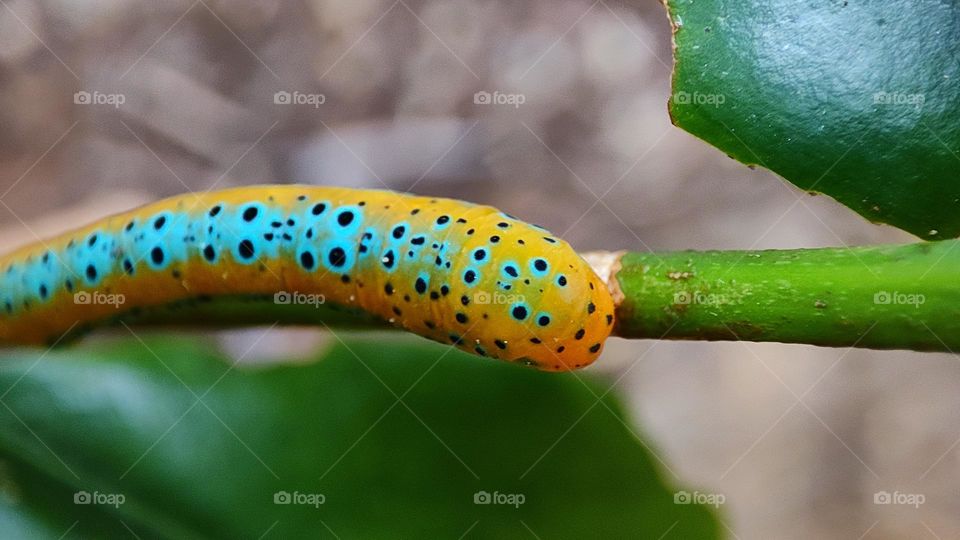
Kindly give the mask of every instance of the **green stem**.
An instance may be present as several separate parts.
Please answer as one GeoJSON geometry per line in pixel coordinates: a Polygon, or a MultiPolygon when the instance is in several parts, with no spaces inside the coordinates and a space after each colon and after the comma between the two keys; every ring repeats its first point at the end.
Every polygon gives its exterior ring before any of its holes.
{"type": "Polygon", "coordinates": [[[618,336],[630,338],[771,341],[845,347],[939,351],[960,350],[960,251],[957,240],[893,246],[757,251],[626,253],[615,276],[623,295],[618,308],[618,336]]]}

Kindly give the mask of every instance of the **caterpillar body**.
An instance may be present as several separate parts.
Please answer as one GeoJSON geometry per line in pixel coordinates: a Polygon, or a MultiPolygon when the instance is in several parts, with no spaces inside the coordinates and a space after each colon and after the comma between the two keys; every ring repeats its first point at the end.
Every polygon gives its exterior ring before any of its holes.
{"type": "Polygon", "coordinates": [[[81,329],[165,309],[163,317],[177,318],[170,305],[238,297],[275,301],[275,295],[314,295],[328,304],[358,310],[421,335],[484,356],[529,364],[545,370],[566,370],[586,366],[597,358],[614,324],[614,303],[604,283],[567,243],[536,226],[522,222],[491,207],[451,200],[372,190],[291,185],[266,185],[178,196],[110,217],[53,239],[27,246],[0,258],[0,345],[53,343],[74,327],[81,329]]]}

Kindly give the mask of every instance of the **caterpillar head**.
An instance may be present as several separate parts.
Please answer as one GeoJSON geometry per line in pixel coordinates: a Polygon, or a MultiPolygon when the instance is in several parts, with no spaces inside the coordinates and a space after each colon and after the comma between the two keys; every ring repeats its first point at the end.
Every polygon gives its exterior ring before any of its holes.
{"type": "Polygon", "coordinates": [[[504,360],[520,362],[548,371],[563,371],[584,367],[596,360],[614,325],[614,302],[606,285],[583,258],[578,255],[569,244],[538,227],[516,220],[498,212],[491,212],[483,229],[487,234],[474,234],[461,252],[462,268],[469,281],[475,280],[471,304],[461,309],[471,322],[479,315],[482,322],[458,337],[462,348],[504,360]]]}
{"type": "Polygon", "coordinates": [[[594,362],[602,350],[605,341],[612,331],[614,320],[614,302],[606,285],[586,262],[567,244],[559,242],[555,249],[547,252],[544,256],[567,268],[551,278],[549,283],[539,295],[539,308],[533,311],[529,327],[534,335],[523,349],[524,361],[540,369],[550,371],[562,371],[582,368],[594,362]],[[561,275],[567,283],[561,286],[561,275]]]}

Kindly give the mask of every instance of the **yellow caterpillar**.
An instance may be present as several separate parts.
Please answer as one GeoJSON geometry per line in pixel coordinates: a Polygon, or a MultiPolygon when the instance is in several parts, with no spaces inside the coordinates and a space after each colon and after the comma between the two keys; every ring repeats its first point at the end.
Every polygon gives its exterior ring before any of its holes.
{"type": "Polygon", "coordinates": [[[363,312],[426,337],[484,356],[530,364],[545,370],[565,370],[586,366],[596,359],[614,324],[614,304],[606,286],[568,244],[538,227],[520,221],[488,206],[383,191],[289,185],[266,185],[175,197],[100,221],[51,240],[27,246],[0,259],[0,344],[52,343],[72,329],[76,333],[97,324],[142,318],[178,321],[178,306],[205,305],[208,316],[225,322],[258,318],[237,310],[280,312],[291,304],[311,302],[363,312]]]}

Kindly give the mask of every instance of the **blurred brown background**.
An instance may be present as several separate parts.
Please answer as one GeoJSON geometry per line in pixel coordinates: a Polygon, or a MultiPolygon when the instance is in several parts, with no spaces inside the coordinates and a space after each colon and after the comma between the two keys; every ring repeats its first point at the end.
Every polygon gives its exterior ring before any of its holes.
{"type": "MultiPolygon", "coordinates": [[[[669,26],[662,7],[654,1],[311,0],[293,1],[2,0],[0,12],[0,243],[5,249],[156,198],[188,191],[267,182],[300,182],[415,191],[489,203],[561,234],[579,249],[729,249],[834,246],[910,241],[908,234],[870,224],[825,197],[808,197],[766,171],[752,171],[671,125],[666,111],[671,60],[669,26]]],[[[960,538],[960,363],[950,355],[838,350],[771,344],[615,341],[592,371],[607,374],[630,405],[638,431],[649,437],[670,481],[726,497],[722,516],[730,536],[738,538],[960,538]],[[923,494],[921,506],[874,504],[875,493],[923,494]]],[[[239,331],[223,334],[225,346],[241,350],[255,343],[260,357],[283,356],[290,347],[306,353],[322,341],[314,330],[274,330],[260,342],[239,331]]]]}

